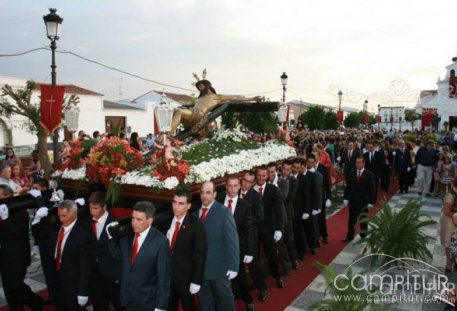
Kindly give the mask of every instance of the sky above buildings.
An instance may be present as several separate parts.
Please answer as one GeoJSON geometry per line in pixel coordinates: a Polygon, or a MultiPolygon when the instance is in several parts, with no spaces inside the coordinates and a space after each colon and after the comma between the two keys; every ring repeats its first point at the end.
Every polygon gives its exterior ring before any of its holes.
{"type": "MultiPolygon", "coordinates": [[[[457,0],[432,1],[392,0],[381,1],[363,0],[322,1],[294,0],[273,1],[267,0],[96,0],[0,0],[0,55],[17,53],[49,45],[42,16],[48,14],[48,8],[55,7],[59,15],[64,18],[58,48],[148,79],[187,89],[183,90],[165,87],[165,91],[191,94],[192,71],[200,74],[205,67],[208,71],[208,77],[219,94],[261,94],[272,100],[280,100],[282,92],[279,76],[285,71],[289,77],[286,96],[287,100],[300,100],[334,106],[338,103],[337,90],[343,90],[343,106],[361,107],[366,98],[369,102],[368,110],[377,110],[377,105],[400,104],[415,105],[414,95],[421,89],[435,89],[437,77],[445,75],[445,68],[457,54],[456,18],[457,0]]],[[[108,69],[69,54],[57,54],[57,82],[78,85],[103,94],[106,99],[135,98],[150,90],[163,90],[163,86],[108,69]]],[[[0,57],[0,75],[30,78],[39,82],[50,82],[51,51],[40,50],[23,56],[13,57],[0,57]]]]}

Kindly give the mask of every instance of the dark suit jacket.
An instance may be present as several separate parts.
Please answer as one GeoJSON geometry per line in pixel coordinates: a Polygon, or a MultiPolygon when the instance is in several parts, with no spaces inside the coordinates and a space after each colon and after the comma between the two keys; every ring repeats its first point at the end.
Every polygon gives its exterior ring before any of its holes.
{"type": "MultiPolygon", "coordinates": [[[[98,240],[96,240],[92,230],[92,227],[88,228],[92,234],[93,240],[93,244],[95,259],[101,274],[105,277],[111,278],[115,280],[120,280],[121,278],[122,264],[120,260],[115,260],[111,255],[109,251],[108,240],[109,242],[108,236],[106,232],[106,227],[108,224],[118,220],[110,214],[108,214],[104,227],[98,240]]],[[[89,221],[86,223],[90,223],[89,221]]]]}
{"type": "MultiPolygon", "coordinates": [[[[239,240],[239,245],[240,261],[241,263],[245,255],[254,256],[255,252],[254,247],[253,222],[252,223],[251,205],[250,203],[238,197],[237,203],[235,207],[234,217],[237,229],[239,240]]],[[[225,191],[218,194],[217,200],[219,203],[224,204],[226,193],[225,191]]]]}
{"type": "Polygon", "coordinates": [[[371,161],[369,159],[369,152],[364,153],[365,163],[365,168],[374,174],[374,178],[378,179],[380,175],[380,173],[383,167],[383,155],[378,151],[374,151],[374,153],[373,157],[371,161]]]}
{"type": "MultiPolygon", "coordinates": [[[[58,273],[59,278],[65,286],[59,289],[64,293],[72,295],[89,296],[89,288],[90,276],[94,262],[93,237],[87,229],[88,224],[83,220],[77,218],[76,222],[68,236],[62,251],[61,258],[61,267],[58,273]]],[[[58,228],[53,228],[51,232],[51,237],[57,248],[57,243],[60,227],[58,228]]]]}
{"type": "Polygon", "coordinates": [[[253,224],[258,226],[259,225],[263,222],[264,218],[264,210],[262,196],[256,191],[252,189],[250,189],[247,193],[245,200],[249,203],[251,204],[251,209],[253,221],[253,224]]]}
{"type": "Polygon", "coordinates": [[[287,179],[289,183],[289,190],[287,196],[284,201],[285,211],[286,209],[286,214],[288,219],[293,219],[294,217],[294,207],[293,203],[295,198],[298,186],[298,180],[292,175],[290,175],[288,179],[287,179]]]}
{"type": "Polygon", "coordinates": [[[239,242],[236,225],[232,214],[228,209],[218,202],[214,201],[209,210],[203,223],[207,237],[207,254],[204,272],[204,279],[214,279],[226,277],[227,270],[238,272],[239,268],[239,261],[240,257],[239,250],[239,242]]]}
{"type": "Polygon", "coordinates": [[[121,301],[122,305],[129,310],[138,311],[160,309],[166,310],[168,306],[171,282],[171,257],[168,239],[156,229],[151,226],[150,230],[137,254],[135,262],[132,265],[130,260],[134,234],[127,235],[119,240],[115,239],[109,239],[109,246],[110,252],[115,259],[122,260],[121,301]]]}
{"type": "Polygon", "coordinates": [[[309,196],[309,203],[304,212],[308,213],[311,217],[312,210],[317,210],[321,208],[322,196],[322,183],[319,183],[319,180],[315,173],[311,172],[312,171],[307,170],[305,175],[304,175],[307,179],[307,184],[308,190],[307,192],[309,196]]]}
{"type": "Polygon", "coordinates": [[[304,174],[299,173],[296,178],[298,182],[296,194],[293,202],[294,210],[294,218],[302,219],[303,212],[310,213],[311,209],[310,193],[309,192],[308,179],[304,174]]]}
{"type": "Polygon", "coordinates": [[[355,168],[356,159],[360,156],[360,152],[358,150],[354,149],[352,152],[351,158],[349,160],[349,152],[347,148],[345,148],[342,153],[341,156],[340,167],[343,167],[343,171],[345,176],[348,176],[351,170],[355,169],[356,167],[355,168]]]}
{"type": "Polygon", "coordinates": [[[282,195],[281,194],[279,188],[271,184],[265,183],[263,191],[262,199],[264,208],[264,220],[261,226],[269,229],[275,231],[283,231],[285,219],[284,219],[282,195]]]}
{"type": "Polygon", "coordinates": [[[325,200],[330,199],[331,199],[331,179],[328,170],[325,166],[320,163],[319,164],[317,167],[317,170],[321,173],[323,177],[322,194],[322,203],[325,204],[325,200]]]}
{"type": "Polygon", "coordinates": [[[407,168],[411,166],[411,160],[412,162],[410,151],[408,148],[405,148],[403,153],[401,149],[397,149],[396,152],[394,159],[395,157],[395,168],[397,172],[406,172],[407,168]]]}
{"type": "MultiPolygon", "coordinates": [[[[10,211],[9,218],[3,221],[0,221],[0,248],[3,256],[9,256],[14,259],[14,263],[23,267],[30,265],[31,258],[30,253],[29,224],[29,217],[27,211],[22,209],[17,209],[13,211],[10,211]]],[[[1,267],[4,269],[9,267],[1,267]]]]}
{"type": "Polygon", "coordinates": [[[374,177],[373,173],[366,169],[365,168],[358,183],[357,180],[357,169],[350,172],[348,183],[347,183],[344,195],[344,199],[348,200],[350,208],[360,209],[365,207],[369,204],[374,204],[374,196],[375,190],[374,177]]]}
{"type": "Polygon", "coordinates": [[[184,218],[179,231],[173,250],[171,250],[172,270],[172,280],[174,284],[186,284],[188,289],[190,283],[201,285],[203,284],[203,275],[207,250],[207,243],[205,229],[198,217],[192,214],[188,213],[184,218]]]}

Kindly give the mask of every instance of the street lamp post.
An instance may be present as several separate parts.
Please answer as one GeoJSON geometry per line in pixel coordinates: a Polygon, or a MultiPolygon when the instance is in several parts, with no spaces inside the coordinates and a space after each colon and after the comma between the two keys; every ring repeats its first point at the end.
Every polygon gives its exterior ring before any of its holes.
{"type": "MultiPolygon", "coordinates": [[[[47,32],[47,36],[51,41],[52,61],[51,66],[51,70],[52,86],[56,86],[56,69],[55,58],[56,42],[59,38],[60,30],[63,20],[60,16],[56,14],[57,9],[53,8],[49,8],[50,13],[43,17],[46,27],[47,32]]],[[[58,162],[58,139],[57,130],[55,130],[53,134],[53,160],[54,164],[58,162]]]]}
{"type": "Polygon", "coordinates": [[[288,77],[284,71],[283,73],[280,77],[283,90],[282,102],[279,108],[278,114],[278,118],[281,123],[281,127],[286,121],[287,123],[288,118],[287,114],[288,112],[288,108],[286,104],[285,97],[286,88],[288,80],[288,77]]]}
{"type": "Polygon", "coordinates": [[[288,80],[288,77],[284,71],[283,73],[280,77],[282,86],[283,86],[283,96],[282,100],[285,105],[286,100],[285,102],[285,96],[286,88],[288,80]]]}
{"type": "MultiPolygon", "coordinates": [[[[381,114],[380,116],[380,107],[381,107],[379,103],[378,106],[378,115],[380,119],[381,114]]],[[[380,131],[380,123],[381,123],[379,119],[378,125],[378,131],[380,131]]]]}

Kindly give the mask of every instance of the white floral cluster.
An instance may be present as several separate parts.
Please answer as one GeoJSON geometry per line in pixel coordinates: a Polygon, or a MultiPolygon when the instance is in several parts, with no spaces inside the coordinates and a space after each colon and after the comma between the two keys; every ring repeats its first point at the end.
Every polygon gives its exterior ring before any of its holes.
{"type": "Polygon", "coordinates": [[[86,175],[86,167],[84,166],[80,167],[79,168],[70,170],[69,168],[65,169],[61,175],[62,178],[67,179],[74,180],[78,180],[85,179],[86,175]]]}
{"type": "Polygon", "coordinates": [[[154,188],[161,189],[173,189],[179,185],[179,182],[177,178],[173,176],[168,178],[164,181],[160,181],[157,177],[154,177],[149,174],[145,174],[143,171],[135,170],[136,171],[129,172],[121,176],[120,184],[137,185],[154,188]]]}
{"type": "Polygon", "coordinates": [[[227,174],[233,174],[244,170],[248,170],[254,167],[261,165],[268,164],[269,162],[281,160],[296,156],[296,153],[294,149],[286,145],[281,145],[274,143],[269,143],[258,149],[243,150],[239,153],[215,159],[195,165],[191,166],[190,171],[186,177],[185,183],[199,183],[211,180],[218,177],[221,177],[227,174]]]}
{"type": "Polygon", "coordinates": [[[242,132],[238,129],[233,129],[229,130],[221,130],[217,131],[212,140],[219,141],[226,140],[230,140],[238,142],[240,142],[244,139],[247,139],[247,136],[242,132]]]}

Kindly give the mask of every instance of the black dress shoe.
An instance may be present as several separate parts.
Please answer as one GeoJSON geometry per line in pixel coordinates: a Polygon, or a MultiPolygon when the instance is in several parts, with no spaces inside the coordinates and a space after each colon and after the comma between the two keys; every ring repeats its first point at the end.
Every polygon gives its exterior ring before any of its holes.
{"type": "Polygon", "coordinates": [[[342,241],[345,242],[350,242],[355,238],[353,237],[347,237],[342,241]]]}
{"type": "Polygon", "coordinates": [[[255,311],[255,307],[253,303],[251,302],[252,303],[247,303],[246,306],[247,311],[255,311]]]}
{"type": "Polygon", "coordinates": [[[265,301],[267,298],[267,290],[265,289],[260,289],[259,292],[259,300],[261,301],[265,301]]]}
{"type": "Polygon", "coordinates": [[[325,244],[329,244],[329,239],[327,238],[323,238],[323,243],[325,244]]]}
{"type": "Polygon", "coordinates": [[[280,278],[278,279],[276,279],[277,286],[280,288],[284,288],[285,286],[284,281],[280,278]]]}
{"type": "Polygon", "coordinates": [[[317,255],[317,250],[318,249],[314,248],[311,250],[311,254],[313,255],[317,255]]]}
{"type": "Polygon", "coordinates": [[[299,261],[298,260],[294,260],[292,264],[292,268],[295,270],[297,270],[299,267],[299,261]]]}

